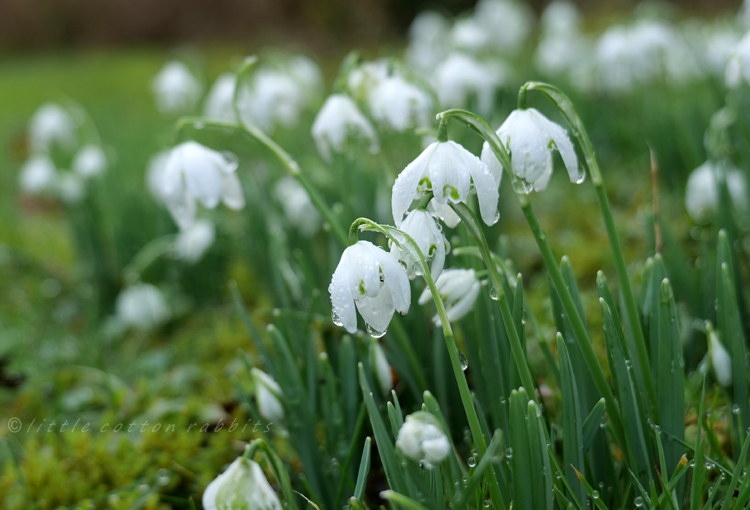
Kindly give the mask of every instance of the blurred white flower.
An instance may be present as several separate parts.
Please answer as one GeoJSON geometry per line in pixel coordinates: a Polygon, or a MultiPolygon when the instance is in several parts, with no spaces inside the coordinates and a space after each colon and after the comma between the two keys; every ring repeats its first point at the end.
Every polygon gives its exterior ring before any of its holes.
{"type": "Polygon", "coordinates": [[[159,152],[152,156],[147,164],[146,175],[146,184],[152,196],[160,201],[166,201],[164,178],[164,173],[171,151],[167,149],[159,152]]]}
{"type": "Polygon", "coordinates": [[[353,100],[344,94],[335,94],[328,97],[315,119],[312,128],[312,135],[319,153],[327,161],[331,160],[332,151],[338,153],[343,152],[346,139],[351,136],[363,137],[371,143],[371,152],[378,151],[378,139],[372,124],[358,109],[353,100]]]}
{"type": "Polygon", "coordinates": [[[249,459],[240,456],[230,465],[228,469],[209,484],[203,495],[202,502],[204,510],[235,510],[240,508],[248,510],[283,510],[283,506],[266,478],[260,465],[249,459]]]}
{"type": "Polygon", "coordinates": [[[579,33],[580,29],[581,14],[577,5],[569,0],[554,0],[545,7],[540,20],[542,30],[544,34],[555,33],[579,33]]]}
{"type": "Polygon", "coordinates": [[[742,34],[737,32],[732,25],[725,24],[717,22],[709,26],[703,31],[699,46],[695,49],[703,52],[703,58],[706,68],[713,74],[720,77],[726,77],[727,65],[734,49],[742,38],[742,34]]]}
{"type": "Polygon", "coordinates": [[[414,84],[410,83],[400,76],[391,76],[381,81],[369,94],[369,105],[372,117],[397,131],[404,131],[409,128],[429,125],[432,119],[432,100],[429,94],[414,84]]]}
{"type": "Polygon", "coordinates": [[[285,414],[282,402],[283,393],[280,386],[271,376],[256,368],[252,368],[251,373],[253,381],[256,401],[260,415],[271,424],[275,424],[279,426],[283,422],[285,414]]]}
{"type": "Polygon", "coordinates": [[[161,291],[156,287],[150,284],[138,283],[124,289],[118,296],[116,302],[116,315],[120,323],[126,327],[131,327],[141,330],[149,330],[168,321],[171,315],[165,299],[161,291]]]}
{"type": "Polygon", "coordinates": [[[449,38],[453,47],[457,49],[472,52],[479,52],[487,47],[490,43],[490,35],[485,31],[484,26],[479,20],[472,17],[467,17],[456,20],[449,34],[449,38]]]}
{"type": "Polygon", "coordinates": [[[289,73],[303,88],[310,101],[318,101],[324,90],[325,85],[323,75],[317,63],[305,55],[294,55],[289,58],[286,64],[286,68],[289,73]]]}
{"type": "Polygon", "coordinates": [[[487,167],[481,160],[460,145],[452,141],[433,143],[425,150],[399,174],[393,186],[391,199],[394,222],[397,227],[401,226],[403,216],[408,210],[415,199],[420,199],[427,191],[433,191],[435,202],[442,204],[466,202],[472,189],[477,193],[481,217],[487,225],[493,225],[497,220],[497,209],[499,193],[497,183],[487,167]]]}
{"type": "Polygon", "coordinates": [[[199,82],[184,63],[177,61],[171,61],[166,63],[153,79],[151,84],[157,108],[161,112],[165,114],[177,114],[188,113],[194,109],[200,98],[202,88],[199,82]]]}
{"type": "Polygon", "coordinates": [[[290,223],[299,230],[304,237],[309,238],[317,232],[321,225],[321,216],[304,187],[293,177],[284,177],[277,182],[274,189],[277,200],[281,203],[285,214],[290,223]]]}
{"type": "Polygon", "coordinates": [[[350,71],[347,77],[347,88],[353,97],[364,101],[367,97],[372,89],[376,87],[384,80],[390,76],[398,73],[398,69],[393,67],[390,60],[384,59],[363,63],[350,71]]]}
{"type": "Polygon", "coordinates": [[[28,132],[30,145],[34,151],[48,151],[52,145],[57,144],[67,150],[73,149],[77,143],[76,128],[77,124],[71,114],[61,106],[52,102],[48,102],[41,105],[32,116],[29,125],[28,132]]]}
{"type": "Polygon", "coordinates": [[[580,13],[576,5],[566,0],[555,0],[545,8],[541,19],[542,31],[535,55],[535,61],[537,68],[548,74],[555,75],[574,71],[591,57],[588,54],[588,42],[580,31],[580,13]]]}
{"type": "MultiPolygon", "coordinates": [[[[445,305],[447,318],[451,322],[461,319],[472,309],[481,288],[481,282],[477,279],[474,269],[445,269],[436,282],[437,289],[445,305]]],[[[419,305],[425,305],[434,298],[428,288],[423,291],[418,301],[419,305]]],[[[439,315],[435,315],[433,320],[438,327],[442,325],[439,315]]]]}
{"type": "Polygon", "coordinates": [[[713,328],[708,328],[708,348],[712,367],[716,378],[721,386],[727,387],[732,385],[732,361],[728,352],[719,339],[718,334],[713,328]]]}
{"type": "Polygon", "coordinates": [[[403,315],[408,312],[411,300],[409,280],[405,270],[393,255],[366,241],[360,241],[345,249],[334,273],[329,288],[332,304],[332,317],[335,324],[344,327],[351,333],[357,332],[357,318],[355,308],[360,312],[372,336],[377,337],[384,335],[395,310],[403,315]]]}
{"type": "Polygon", "coordinates": [[[44,155],[36,155],[31,157],[24,163],[19,176],[19,185],[22,192],[32,195],[37,195],[55,192],[57,183],[57,171],[55,166],[51,159],[44,155]]]}
{"type": "Polygon", "coordinates": [[[413,21],[409,29],[409,36],[410,42],[405,54],[405,60],[415,71],[424,76],[429,75],[435,67],[448,53],[447,35],[450,29],[450,24],[444,16],[437,12],[428,10],[418,14],[413,21]]]}
{"type": "Polygon", "coordinates": [[[400,452],[413,461],[423,463],[426,468],[430,469],[438,465],[447,458],[451,450],[451,446],[447,435],[441,430],[440,425],[436,418],[425,411],[418,411],[408,416],[398,433],[396,447],[400,452]]]}
{"type": "Polygon", "coordinates": [[[372,339],[372,346],[371,357],[373,365],[372,369],[383,396],[387,397],[393,388],[393,375],[391,367],[382,348],[377,341],[378,340],[372,339]]]}
{"type": "Polygon", "coordinates": [[[83,179],[78,174],[71,172],[61,172],[57,181],[57,190],[61,200],[65,203],[71,205],[79,203],[84,198],[85,190],[83,179]]]}
{"type": "Polygon", "coordinates": [[[252,75],[250,82],[242,85],[239,92],[237,106],[243,122],[255,125],[266,133],[272,132],[277,126],[292,127],[297,124],[301,113],[308,104],[308,99],[303,85],[299,83],[287,73],[273,68],[261,68],[252,75]]]}
{"type": "Polygon", "coordinates": [[[437,93],[441,106],[445,108],[459,108],[468,107],[469,100],[472,96],[476,97],[478,111],[482,114],[489,114],[494,106],[496,89],[505,82],[507,73],[506,66],[497,60],[492,64],[482,63],[470,56],[459,53],[452,53],[435,68],[432,87],[437,93]]]}
{"type": "Polygon", "coordinates": [[[209,119],[219,121],[232,123],[236,121],[236,115],[234,109],[233,102],[236,84],[236,75],[232,73],[224,73],[217,78],[210,90],[204,104],[204,115],[209,119]]]}
{"type": "MultiPolygon", "coordinates": [[[[715,214],[718,206],[719,194],[717,183],[717,173],[725,170],[709,161],[707,161],[692,172],[688,180],[686,188],[685,204],[689,216],[695,223],[702,224],[709,223],[715,214]]],[[[750,210],[747,193],[747,184],[744,176],[741,171],[732,168],[725,172],[729,194],[735,207],[742,212],[750,210]]]]}
{"type": "MultiPolygon", "coordinates": [[[[450,248],[449,243],[431,213],[424,210],[414,209],[408,213],[399,228],[407,234],[415,241],[427,262],[432,261],[430,272],[433,279],[437,279],[443,269],[446,255],[450,248]]],[[[415,265],[408,253],[403,253],[397,245],[391,245],[391,252],[406,265],[407,272],[411,280],[417,276],[415,265]]]]}
{"type": "Polygon", "coordinates": [[[747,32],[732,50],[727,63],[725,73],[726,85],[731,88],[738,88],[743,82],[750,85],[750,32],[747,32]]]}
{"type": "Polygon", "coordinates": [[[72,169],[81,177],[85,179],[91,178],[103,174],[107,168],[107,158],[105,152],[100,146],[93,144],[87,144],[80,149],[76,154],[72,164],[72,169]]]}
{"type": "Polygon", "coordinates": [[[193,141],[187,141],[173,148],[163,170],[163,174],[156,184],[160,187],[158,194],[164,197],[165,202],[176,223],[183,229],[191,225],[195,219],[197,201],[210,210],[222,202],[231,209],[239,210],[245,206],[245,200],[239,179],[236,174],[237,161],[226,154],[215,151],[193,141]]]}
{"type": "MultiPolygon", "coordinates": [[[[552,122],[535,109],[530,108],[512,112],[496,132],[510,153],[512,170],[528,187],[538,191],[544,190],[552,174],[552,150],[556,150],[560,153],[572,183],[581,183],[585,174],[579,168],[574,147],[565,130],[557,124],[552,122]]],[[[482,158],[495,175],[501,175],[502,171],[500,164],[486,142],[482,152],[482,158]]]]}
{"type": "Polygon", "coordinates": [[[533,14],[528,6],[524,3],[513,0],[480,0],[477,4],[475,9],[474,18],[484,26],[485,31],[489,36],[489,42],[494,49],[503,53],[513,53],[520,49],[529,35],[534,23],[533,14]]]}
{"type": "Polygon", "coordinates": [[[199,261],[215,241],[215,229],[214,224],[209,220],[203,219],[199,219],[191,225],[179,231],[175,244],[175,253],[177,257],[189,263],[193,264],[199,261]]]}

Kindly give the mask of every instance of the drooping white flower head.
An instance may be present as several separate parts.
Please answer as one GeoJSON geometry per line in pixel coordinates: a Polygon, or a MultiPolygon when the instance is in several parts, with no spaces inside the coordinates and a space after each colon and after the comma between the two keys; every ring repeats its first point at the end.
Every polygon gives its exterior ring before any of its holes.
{"type": "Polygon", "coordinates": [[[329,288],[332,304],[332,316],[335,324],[346,328],[351,334],[357,332],[357,319],[355,307],[362,316],[372,336],[381,336],[386,331],[395,310],[404,315],[408,311],[411,300],[409,281],[406,271],[393,255],[366,241],[360,241],[346,248],[334,273],[329,288]]]}
{"type": "Polygon", "coordinates": [[[162,114],[176,114],[187,113],[193,110],[200,98],[202,88],[199,82],[184,63],[177,61],[171,61],[166,63],[153,79],[151,84],[157,108],[162,114]]]}
{"type": "Polygon", "coordinates": [[[398,433],[396,447],[402,454],[416,462],[423,463],[426,468],[431,469],[445,460],[451,451],[451,446],[447,436],[441,429],[438,421],[434,416],[425,411],[418,411],[408,416],[398,433]]]}
{"type": "Polygon", "coordinates": [[[61,172],[57,181],[57,191],[60,198],[63,202],[69,205],[77,204],[84,198],[85,190],[83,179],[78,174],[71,172],[61,172]]]}
{"type": "Polygon", "coordinates": [[[350,71],[347,77],[347,89],[353,97],[359,100],[366,100],[370,91],[376,87],[383,81],[389,77],[399,72],[398,68],[394,68],[389,60],[385,59],[381,59],[375,61],[365,62],[350,71]]]}
{"type": "Polygon", "coordinates": [[[439,12],[427,10],[418,14],[413,21],[409,29],[409,36],[410,42],[405,54],[405,59],[408,64],[419,73],[425,76],[430,74],[438,63],[445,57],[448,51],[447,36],[450,26],[447,19],[439,12]]]}
{"type": "Polygon", "coordinates": [[[124,289],[118,296],[116,302],[116,316],[125,327],[131,327],[141,330],[147,330],[167,322],[171,315],[162,292],[156,287],[150,284],[138,283],[124,289]]]}
{"type": "Polygon", "coordinates": [[[738,88],[743,82],[750,84],[750,32],[748,32],[731,51],[726,67],[725,76],[726,85],[731,88],[738,88]]]}
{"type": "Polygon", "coordinates": [[[165,165],[160,185],[160,194],[165,197],[165,202],[176,223],[182,228],[190,226],[194,221],[198,202],[208,209],[213,209],[221,202],[231,209],[239,210],[244,207],[245,201],[241,185],[235,171],[237,167],[236,160],[193,141],[187,141],[173,148],[165,165]]]}
{"type": "Polygon", "coordinates": [[[428,125],[432,119],[432,100],[429,94],[415,85],[407,81],[402,76],[392,76],[382,81],[369,95],[369,105],[372,116],[377,120],[397,131],[404,131],[411,127],[428,125]]]}
{"type": "Polygon", "coordinates": [[[249,459],[240,456],[232,463],[228,469],[209,484],[203,495],[202,502],[204,510],[234,510],[242,508],[248,510],[283,510],[280,500],[266,478],[260,465],[249,459]]]}
{"type": "Polygon", "coordinates": [[[539,43],[534,56],[536,65],[538,69],[549,75],[556,75],[568,72],[575,73],[577,69],[590,59],[588,52],[588,43],[580,31],[580,13],[576,5],[566,0],[555,0],[546,7],[541,18],[542,31],[539,43]]]}
{"type": "Polygon", "coordinates": [[[414,200],[419,199],[425,192],[432,191],[436,202],[442,204],[466,202],[472,189],[477,192],[481,216],[485,223],[492,226],[497,220],[497,209],[499,193],[497,183],[487,167],[481,160],[458,144],[452,141],[433,143],[400,173],[395,182],[392,191],[392,211],[395,224],[399,228],[405,215],[414,200]]]}
{"type": "Polygon", "coordinates": [[[702,32],[702,37],[701,44],[703,52],[703,61],[705,66],[714,76],[726,78],[727,65],[733,53],[735,48],[742,38],[742,34],[736,30],[734,25],[718,22],[716,22],[704,28],[702,32]]]}
{"type": "Polygon", "coordinates": [[[732,361],[728,352],[719,339],[718,333],[712,328],[708,329],[708,346],[711,363],[716,379],[722,387],[727,387],[732,385],[732,361]]]}
{"type": "Polygon", "coordinates": [[[30,145],[34,151],[46,151],[56,144],[67,150],[73,149],[77,142],[76,128],[77,124],[70,112],[58,104],[52,102],[48,102],[41,105],[32,116],[29,124],[28,133],[30,145]]]}
{"type": "Polygon", "coordinates": [[[107,158],[105,152],[99,145],[93,144],[88,144],[79,149],[72,163],[72,169],[82,178],[87,179],[101,175],[107,170],[107,158]]]}
{"type": "Polygon", "coordinates": [[[56,191],[57,181],[57,171],[55,165],[49,157],[42,155],[35,155],[30,158],[24,163],[19,176],[19,185],[22,192],[32,195],[48,194],[56,191]]]}
{"type": "Polygon", "coordinates": [[[554,0],[545,7],[540,20],[543,33],[578,33],[580,30],[581,12],[577,5],[569,0],[554,0]]]}
{"type": "Polygon", "coordinates": [[[317,115],[312,127],[312,135],[319,153],[326,161],[330,161],[332,152],[341,153],[344,149],[344,144],[348,137],[353,136],[363,137],[371,143],[371,152],[376,152],[378,148],[378,139],[372,124],[359,110],[353,100],[344,94],[335,94],[328,97],[323,106],[317,115]]]}
{"type": "Polygon", "coordinates": [[[232,73],[224,73],[217,78],[210,89],[204,104],[204,114],[208,119],[225,122],[236,122],[236,115],[234,109],[233,102],[236,84],[236,75],[232,73]]]}
{"type": "Polygon", "coordinates": [[[304,187],[295,179],[291,177],[284,177],[277,182],[274,189],[277,200],[281,203],[285,214],[290,223],[299,230],[304,237],[308,238],[315,234],[320,228],[322,220],[321,216],[304,187]]]}
{"type": "Polygon", "coordinates": [[[318,101],[321,97],[325,86],[323,74],[315,61],[304,55],[294,55],[289,58],[286,64],[286,70],[303,88],[310,101],[318,101]]]}
{"type": "Polygon", "coordinates": [[[148,162],[145,175],[147,187],[153,197],[162,202],[166,201],[164,178],[164,174],[171,151],[168,149],[159,152],[152,156],[148,162]]]}
{"type": "MultiPolygon", "coordinates": [[[[481,288],[481,283],[478,279],[473,269],[446,269],[436,281],[437,289],[444,303],[448,320],[452,322],[461,319],[472,309],[481,288]]],[[[418,301],[420,305],[425,305],[433,298],[429,288],[423,292],[418,301]]],[[[442,325],[438,314],[432,319],[438,325],[442,325]]]]}
{"type": "Polygon", "coordinates": [[[278,384],[271,376],[256,368],[252,368],[251,373],[254,384],[254,392],[259,412],[264,419],[271,423],[279,425],[283,422],[285,414],[282,402],[283,394],[281,388],[278,384]]]}
{"type": "Polygon", "coordinates": [[[490,37],[490,43],[495,50],[504,53],[512,53],[517,51],[521,48],[528,36],[533,26],[533,14],[528,6],[524,3],[513,0],[480,0],[476,6],[474,16],[485,28],[490,37]]]}
{"type": "MultiPolygon", "coordinates": [[[[399,228],[407,234],[415,241],[427,262],[432,261],[430,272],[433,279],[437,279],[443,269],[446,254],[450,248],[448,241],[431,213],[424,210],[414,209],[408,213],[399,228]]],[[[397,245],[391,245],[391,253],[406,264],[407,272],[412,280],[417,274],[414,262],[407,253],[403,253],[397,245]]]]}
{"type": "Polygon", "coordinates": [[[372,368],[377,382],[383,396],[388,396],[393,388],[393,375],[391,367],[382,348],[376,340],[372,338],[372,343],[371,360],[373,365],[372,368]]]}
{"type": "Polygon", "coordinates": [[[215,229],[214,225],[210,220],[204,219],[199,219],[192,224],[178,233],[174,248],[177,257],[193,265],[198,262],[215,241],[215,229]]]}
{"type": "Polygon", "coordinates": [[[743,212],[750,210],[747,194],[747,184],[742,172],[736,169],[725,170],[715,165],[711,161],[707,161],[692,172],[687,182],[685,203],[688,214],[695,223],[702,224],[710,223],[718,208],[719,192],[717,182],[718,172],[725,172],[729,193],[734,207],[743,212]]]}
{"type": "Polygon", "coordinates": [[[435,68],[432,85],[437,94],[442,108],[460,108],[467,107],[469,100],[472,96],[476,97],[477,103],[476,107],[481,114],[487,114],[491,112],[494,106],[496,89],[506,81],[507,70],[504,64],[497,62],[490,64],[482,63],[470,56],[460,53],[452,53],[435,68]]]}
{"type": "MultiPolygon", "coordinates": [[[[453,209],[447,204],[442,204],[438,202],[434,198],[428,203],[427,209],[433,216],[441,220],[450,228],[455,228],[460,221],[460,219],[453,209]]],[[[494,174],[494,170],[490,168],[490,171],[494,174]]],[[[499,188],[499,180],[496,179],[498,183],[499,188]]]]}
{"type": "MultiPolygon", "coordinates": [[[[568,172],[571,182],[578,183],[582,182],[584,175],[579,167],[574,147],[565,129],[549,120],[535,109],[529,108],[512,112],[497,131],[499,137],[509,151],[513,173],[529,186],[538,191],[544,190],[552,174],[552,150],[558,151],[568,172]]],[[[494,176],[501,172],[501,166],[488,144],[485,142],[482,153],[482,159],[492,170],[494,176]]]]}
{"type": "Polygon", "coordinates": [[[471,52],[479,52],[486,48],[490,45],[491,35],[486,31],[483,23],[474,17],[467,17],[456,20],[453,27],[450,32],[449,38],[453,47],[459,50],[471,52]]]}
{"type": "Polygon", "coordinates": [[[299,83],[286,72],[273,68],[261,68],[252,75],[250,82],[242,85],[238,95],[238,109],[242,118],[243,122],[255,125],[266,133],[272,132],[277,126],[292,127],[297,124],[301,113],[308,104],[308,97],[305,92],[304,85],[299,83]]]}

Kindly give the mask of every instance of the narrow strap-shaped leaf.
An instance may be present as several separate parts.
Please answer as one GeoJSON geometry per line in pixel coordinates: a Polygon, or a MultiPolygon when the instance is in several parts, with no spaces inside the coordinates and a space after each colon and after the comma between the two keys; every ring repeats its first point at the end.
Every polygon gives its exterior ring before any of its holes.
{"type": "Polygon", "coordinates": [[[359,500],[363,498],[370,467],[371,447],[371,438],[367,436],[363,450],[353,497],[359,500]]]}
{"type": "Polygon", "coordinates": [[[512,390],[510,401],[510,423],[509,440],[512,453],[511,464],[513,476],[512,484],[513,488],[513,499],[512,508],[519,510],[534,510],[534,500],[532,492],[528,489],[534,486],[536,480],[533,472],[531,451],[529,444],[528,429],[526,424],[527,418],[527,407],[529,399],[525,389],[512,390]]]}
{"type": "Polygon", "coordinates": [[[604,399],[600,399],[584,421],[582,425],[582,432],[583,452],[587,451],[591,445],[596,434],[601,429],[601,423],[606,407],[606,403],[604,399]]]}
{"type": "Polygon", "coordinates": [[[428,508],[408,497],[392,490],[388,490],[380,493],[382,498],[394,503],[398,506],[407,510],[429,510],[428,508]]]}
{"type": "Polygon", "coordinates": [[[537,476],[535,490],[533,491],[534,509],[539,509],[552,510],[553,506],[552,493],[553,479],[546,447],[546,436],[540,407],[533,401],[529,401],[527,405],[527,427],[529,446],[533,473],[542,476],[540,480],[537,476]]]}
{"type": "Polygon", "coordinates": [[[585,489],[578,480],[575,469],[584,469],[583,453],[582,424],[580,416],[580,408],[573,369],[565,340],[559,331],[557,337],[558,351],[560,358],[560,370],[562,383],[563,427],[563,457],[565,476],[575,492],[575,497],[580,501],[586,501],[585,489]]]}
{"type": "Polygon", "coordinates": [[[700,400],[697,417],[696,443],[695,444],[691,487],[690,496],[690,510],[699,510],[703,486],[705,478],[705,473],[703,464],[704,460],[703,458],[704,454],[702,436],[702,418],[704,409],[706,377],[704,373],[700,400]]]}
{"type": "MultiPolygon", "coordinates": [[[[744,439],[741,452],[737,460],[737,464],[729,484],[727,488],[725,496],[721,506],[721,510],[729,510],[731,501],[732,500],[737,486],[741,477],[744,476],[746,469],[746,458],[748,450],[750,446],[750,434],[742,433],[740,435],[744,434],[744,439]]],[[[739,508],[736,505],[735,508],[739,508]]]]}

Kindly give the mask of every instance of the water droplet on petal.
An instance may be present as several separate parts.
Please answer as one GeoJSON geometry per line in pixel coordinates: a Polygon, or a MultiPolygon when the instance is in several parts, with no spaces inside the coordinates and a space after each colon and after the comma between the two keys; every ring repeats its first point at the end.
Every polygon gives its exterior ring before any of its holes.
{"type": "Polygon", "coordinates": [[[382,331],[382,332],[375,329],[368,324],[367,325],[367,330],[368,334],[374,338],[380,338],[384,336],[386,334],[387,330],[382,331]]]}
{"type": "Polygon", "coordinates": [[[335,325],[340,327],[343,326],[343,322],[335,311],[336,310],[332,310],[331,315],[332,320],[335,325]]]}
{"type": "Polygon", "coordinates": [[[579,166],[578,171],[578,175],[575,183],[577,184],[581,184],[585,181],[586,177],[586,173],[584,168],[579,166]]]}

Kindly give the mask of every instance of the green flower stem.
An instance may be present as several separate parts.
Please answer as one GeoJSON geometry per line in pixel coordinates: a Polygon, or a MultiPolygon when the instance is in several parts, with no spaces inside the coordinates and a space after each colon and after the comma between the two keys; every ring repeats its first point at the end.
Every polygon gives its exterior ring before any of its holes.
{"type": "MultiPolygon", "coordinates": [[[[460,395],[474,443],[481,459],[487,452],[487,447],[465,374],[461,364],[459,351],[443,301],[429,270],[429,266],[426,262],[422,253],[418,246],[411,237],[394,227],[384,227],[366,218],[360,218],[352,224],[352,230],[361,225],[379,232],[385,235],[405,253],[416,253],[423,271],[423,277],[433,297],[440,320],[454,376],[458,385],[460,395]],[[407,248],[404,244],[404,240],[411,246],[407,248]]],[[[496,508],[507,509],[501,494],[494,467],[488,477],[491,498],[496,508]]]]}
{"type": "Polygon", "coordinates": [[[535,403],[539,404],[536,394],[532,376],[527,361],[526,353],[521,343],[512,312],[509,306],[502,282],[484,234],[480,225],[475,215],[467,205],[462,203],[450,204],[455,212],[464,223],[477,244],[488,271],[493,289],[493,297],[498,302],[505,327],[516,364],[523,386],[528,389],[528,393],[535,403]]]}
{"type": "Polygon", "coordinates": [[[160,257],[173,253],[176,235],[170,234],[154,239],[148,243],[139,250],[128,265],[124,268],[123,273],[127,283],[134,283],[139,280],[144,270],[160,257]]]}
{"type": "Polygon", "coordinates": [[[658,409],[656,393],[644,336],[642,331],[637,309],[637,305],[627,271],[627,267],[618,233],[616,229],[595,151],[584,126],[578,114],[569,98],[555,87],[544,83],[536,82],[527,82],[519,92],[519,103],[523,94],[524,98],[527,90],[536,90],[540,92],[553,102],[566,119],[573,130],[573,135],[577,139],[584,156],[594,186],[607,233],[618,278],[618,282],[624,298],[627,319],[633,335],[637,358],[652,419],[658,422],[658,409]]]}

